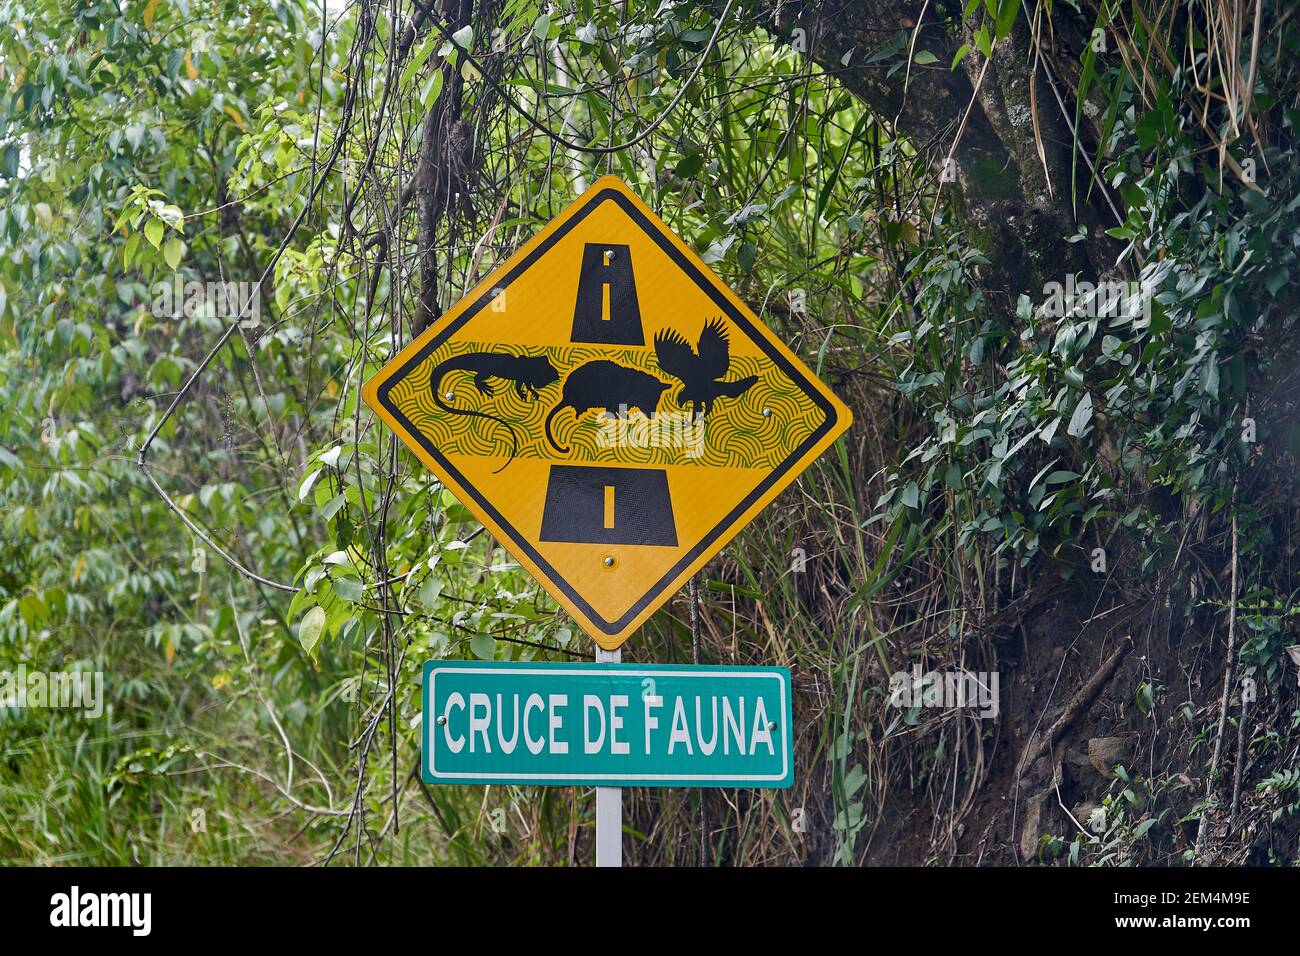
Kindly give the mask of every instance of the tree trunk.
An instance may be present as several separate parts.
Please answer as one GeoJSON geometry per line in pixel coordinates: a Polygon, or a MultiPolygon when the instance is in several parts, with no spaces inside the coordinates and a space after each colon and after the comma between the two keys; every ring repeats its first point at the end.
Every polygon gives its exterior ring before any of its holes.
{"type": "MultiPolygon", "coordinates": [[[[1095,189],[1089,206],[1081,200],[1088,192],[1089,167],[1081,156],[1076,171],[1080,204],[1077,215],[1072,207],[1072,90],[1058,78],[1055,87],[1070,114],[1063,113],[1046,73],[1051,64],[1037,58],[1028,25],[1019,17],[1011,34],[995,45],[990,60],[974,49],[970,25],[961,23],[960,4],[881,0],[820,0],[805,5],[779,2],[766,3],[763,15],[773,32],[797,45],[927,157],[943,189],[954,189],[958,215],[969,239],[992,263],[981,281],[995,303],[1012,308],[1019,292],[1041,302],[1044,284],[1074,271],[1095,279],[1114,262],[1115,246],[1102,232],[1116,221],[1095,189]],[[870,62],[871,55],[901,34],[905,50],[930,51],[938,61],[890,71],[888,62],[870,62]],[[949,67],[964,42],[972,48],[955,70],[949,67]],[[1082,225],[1088,229],[1086,242],[1066,242],[1082,225]],[[942,175],[951,150],[953,181],[942,175]],[[1036,112],[1042,146],[1040,155],[1033,130],[1036,112]]],[[[1066,40],[1054,22],[1056,44],[1066,40]]],[[[1072,40],[1082,47],[1082,33],[1072,40]]]]}
{"type": "MultiPolygon", "coordinates": [[[[462,117],[464,102],[464,82],[458,65],[445,62],[439,67],[443,73],[442,91],[424,117],[416,170],[418,221],[417,239],[420,259],[420,292],[412,331],[417,336],[442,314],[439,302],[439,283],[443,276],[439,268],[438,233],[441,224],[455,216],[458,207],[467,208],[471,174],[472,132],[462,117]]],[[[474,15],[474,0],[442,0],[434,6],[437,14],[453,33],[471,23],[474,15]]],[[[454,230],[446,243],[449,262],[454,250],[454,230]]]]}

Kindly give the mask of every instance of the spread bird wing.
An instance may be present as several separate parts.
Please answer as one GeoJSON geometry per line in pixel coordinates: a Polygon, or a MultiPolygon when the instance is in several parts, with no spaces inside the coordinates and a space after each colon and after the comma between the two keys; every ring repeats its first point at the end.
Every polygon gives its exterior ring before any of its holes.
{"type": "Polygon", "coordinates": [[[705,324],[700,337],[698,346],[700,373],[710,380],[721,380],[727,373],[730,361],[729,350],[729,340],[722,318],[716,318],[705,324]]]}
{"type": "Polygon", "coordinates": [[[666,329],[657,333],[654,338],[654,346],[658,364],[663,371],[685,382],[696,373],[698,360],[692,347],[679,333],[672,329],[666,329]]]}

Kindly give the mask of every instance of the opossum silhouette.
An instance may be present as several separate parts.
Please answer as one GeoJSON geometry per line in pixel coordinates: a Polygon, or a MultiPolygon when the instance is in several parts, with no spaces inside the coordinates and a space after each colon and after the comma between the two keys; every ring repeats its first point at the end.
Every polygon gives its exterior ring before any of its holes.
{"type": "Polygon", "coordinates": [[[563,385],[562,399],[547,415],[544,428],[549,443],[559,452],[567,454],[571,449],[559,446],[552,433],[552,421],[565,408],[572,408],[578,417],[590,410],[600,408],[617,417],[625,417],[630,408],[637,408],[649,419],[655,416],[659,400],[669,384],[644,371],[623,366],[608,360],[594,360],[581,365],[568,375],[563,385]]]}

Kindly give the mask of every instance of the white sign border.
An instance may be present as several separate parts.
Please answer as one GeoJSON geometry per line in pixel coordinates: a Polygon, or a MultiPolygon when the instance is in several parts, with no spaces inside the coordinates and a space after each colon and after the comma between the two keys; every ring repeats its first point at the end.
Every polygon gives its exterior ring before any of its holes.
{"type": "MultiPolygon", "coordinates": [[[[730,678],[770,679],[777,681],[779,690],[782,742],[788,739],[791,745],[781,747],[782,766],[780,774],[616,774],[516,773],[439,774],[434,765],[434,727],[425,728],[429,744],[425,757],[430,778],[447,783],[472,783],[498,780],[521,781],[533,780],[552,781],[572,780],[587,783],[654,781],[696,781],[750,783],[785,781],[789,772],[788,762],[793,745],[792,728],[786,712],[787,697],[782,674],[769,672],[752,672],[738,669],[724,675],[730,678]]],[[[511,674],[563,676],[603,674],[660,677],[667,675],[678,677],[705,678],[719,676],[719,670],[684,667],[675,670],[664,666],[647,669],[623,665],[614,668],[586,665],[572,668],[509,668],[511,674]]],[[[439,671],[463,674],[488,673],[499,676],[504,671],[493,667],[442,667],[435,664],[428,672],[429,713],[436,699],[435,681],[439,671]]]]}

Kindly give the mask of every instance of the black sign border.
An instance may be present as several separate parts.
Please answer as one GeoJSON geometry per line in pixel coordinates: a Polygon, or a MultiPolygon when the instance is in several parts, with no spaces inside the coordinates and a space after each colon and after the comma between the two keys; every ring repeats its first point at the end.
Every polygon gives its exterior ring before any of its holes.
{"type": "Polygon", "coordinates": [[[625,194],[610,186],[594,194],[502,277],[492,284],[376,389],[376,399],[430,455],[512,539],[510,543],[521,550],[601,631],[611,636],[619,634],[714,542],[831,430],[838,417],[832,404],[808,380],[804,374],[754,328],[754,324],[657,228],[625,194]],[[521,533],[444,457],[428,438],[414,426],[389,397],[392,388],[425,361],[455,333],[577,225],[606,201],[614,201],[715,304],[794,382],[817,404],[824,414],[823,423],[780,464],[616,621],[607,621],[557,572],[521,533]]]}

